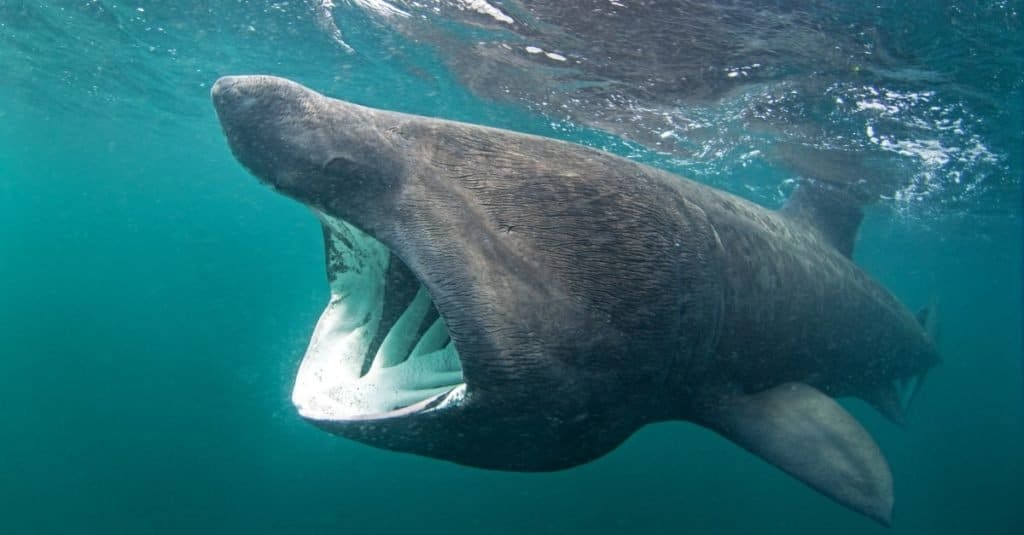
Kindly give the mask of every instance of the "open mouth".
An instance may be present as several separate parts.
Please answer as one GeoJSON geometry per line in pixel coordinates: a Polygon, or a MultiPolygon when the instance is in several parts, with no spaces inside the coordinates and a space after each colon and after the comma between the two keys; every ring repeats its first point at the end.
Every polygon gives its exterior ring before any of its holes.
{"type": "Polygon", "coordinates": [[[466,387],[458,353],[447,329],[425,287],[385,245],[343,221],[318,213],[324,227],[330,299],[317,324],[299,369],[292,395],[292,401],[302,416],[310,420],[331,421],[381,419],[447,407],[462,401],[466,387]]]}

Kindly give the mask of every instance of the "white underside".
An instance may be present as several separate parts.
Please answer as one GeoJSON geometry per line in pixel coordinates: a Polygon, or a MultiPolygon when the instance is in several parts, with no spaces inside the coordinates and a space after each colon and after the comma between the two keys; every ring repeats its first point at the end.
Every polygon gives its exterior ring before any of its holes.
{"type": "Polygon", "coordinates": [[[299,369],[292,394],[293,403],[303,417],[316,420],[345,420],[381,417],[444,396],[434,409],[459,400],[465,388],[460,362],[442,319],[438,318],[417,341],[417,331],[433,305],[423,286],[384,338],[372,360],[368,372],[363,373],[370,346],[380,328],[385,288],[385,281],[390,255],[388,249],[377,241],[343,222],[320,215],[336,235],[343,235],[353,248],[342,247],[336,237],[334,250],[338,251],[347,270],[336,274],[331,284],[331,297],[317,324],[299,369]]]}

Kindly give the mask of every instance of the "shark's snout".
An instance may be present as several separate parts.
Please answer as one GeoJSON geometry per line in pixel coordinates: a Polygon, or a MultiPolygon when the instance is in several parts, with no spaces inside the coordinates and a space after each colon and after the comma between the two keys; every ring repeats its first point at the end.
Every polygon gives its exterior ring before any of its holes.
{"type": "Polygon", "coordinates": [[[309,204],[311,192],[305,189],[317,187],[317,176],[329,155],[331,146],[330,129],[325,127],[317,112],[320,96],[293,82],[272,76],[226,76],[216,80],[211,89],[211,98],[231,150],[238,160],[262,181],[283,193],[309,204]]]}
{"type": "Polygon", "coordinates": [[[233,76],[225,76],[218,79],[213,85],[211,89],[211,98],[213,99],[214,105],[219,108],[226,99],[230,98],[234,88],[245,77],[233,76]]]}
{"type": "Polygon", "coordinates": [[[257,77],[251,76],[226,76],[216,80],[211,89],[211,98],[220,120],[225,124],[237,119],[238,113],[250,110],[257,102],[255,95],[255,90],[258,86],[257,77]]]}
{"type": "Polygon", "coordinates": [[[372,112],[358,105],[332,100],[292,81],[272,76],[222,76],[211,87],[211,98],[230,147],[237,159],[264,183],[299,201],[357,224],[366,231],[379,225],[379,221],[369,219],[368,212],[380,208],[386,192],[394,188],[402,173],[404,148],[395,146],[395,137],[387,138],[387,132],[393,132],[394,122],[387,114],[372,112]],[[344,192],[344,202],[336,203],[340,192],[344,192]]]}
{"type": "Polygon", "coordinates": [[[295,84],[272,76],[251,75],[247,76],[223,76],[216,81],[211,88],[211,97],[218,112],[229,111],[237,106],[254,103],[261,94],[267,95],[273,92],[276,85],[282,87],[295,84]]]}
{"type": "Polygon", "coordinates": [[[226,76],[216,80],[211,89],[211,98],[219,119],[232,142],[255,136],[262,130],[280,132],[284,125],[282,118],[301,117],[304,104],[316,97],[313,93],[292,82],[271,76],[252,75],[254,76],[226,76]]]}

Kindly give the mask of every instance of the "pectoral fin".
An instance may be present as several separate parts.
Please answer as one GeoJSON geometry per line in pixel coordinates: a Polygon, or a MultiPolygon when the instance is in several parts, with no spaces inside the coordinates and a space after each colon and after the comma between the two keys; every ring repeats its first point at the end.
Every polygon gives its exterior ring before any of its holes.
{"type": "Polygon", "coordinates": [[[814,388],[802,383],[787,383],[759,393],[735,398],[708,412],[701,423],[792,475],[818,491],[846,506],[886,525],[890,525],[893,505],[892,477],[887,463],[880,450],[864,428],[834,400],[814,388]]]}

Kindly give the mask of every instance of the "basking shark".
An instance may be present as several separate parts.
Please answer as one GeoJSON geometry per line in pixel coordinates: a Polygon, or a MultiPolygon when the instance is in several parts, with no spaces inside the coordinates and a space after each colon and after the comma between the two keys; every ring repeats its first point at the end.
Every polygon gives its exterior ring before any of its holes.
{"type": "Polygon", "coordinates": [[[294,82],[271,76],[222,77],[212,88],[212,98],[232,152],[262,183],[310,207],[323,224],[330,297],[300,366],[291,399],[302,416],[324,430],[379,447],[493,469],[535,471],[563,469],[591,461],[613,450],[644,424],[681,419],[709,428],[842,504],[885,524],[890,523],[893,504],[892,478],[886,460],[866,430],[832,398],[856,395],[899,422],[921,378],[940,358],[921,321],[850,260],[862,208],[840,190],[811,183],[799,187],[783,210],[775,211],[669,173],[583,146],[509,131],[373,109],[326,97],[294,82]]]}

